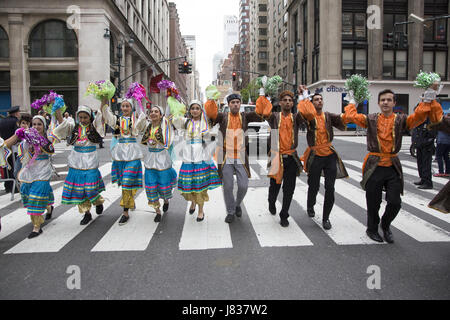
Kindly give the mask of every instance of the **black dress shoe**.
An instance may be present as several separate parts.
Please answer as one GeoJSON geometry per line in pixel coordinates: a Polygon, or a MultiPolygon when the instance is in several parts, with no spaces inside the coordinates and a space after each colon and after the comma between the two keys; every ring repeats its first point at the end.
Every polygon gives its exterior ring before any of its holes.
{"type": "Polygon", "coordinates": [[[46,213],[45,220],[50,220],[52,217],[52,215],[54,207],[52,205],[51,207],[51,211],[46,213]]]}
{"type": "Polygon", "coordinates": [[[424,184],[424,181],[421,180],[419,181],[414,182],[414,186],[415,185],[419,186],[424,184]]]}
{"type": "Polygon", "coordinates": [[[377,242],[381,242],[380,243],[384,242],[382,238],[381,237],[378,232],[371,232],[367,230],[366,233],[368,237],[377,242]]]}
{"type": "Polygon", "coordinates": [[[286,219],[281,219],[280,224],[281,226],[285,228],[289,226],[289,221],[286,219]]]}
{"type": "Polygon", "coordinates": [[[388,230],[383,230],[383,234],[384,238],[387,243],[394,243],[393,235],[391,231],[389,230],[391,229],[386,229],[388,230]]]}
{"type": "Polygon", "coordinates": [[[433,189],[433,185],[429,184],[421,184],[423,185],[419,185],[418,188],[419,189],[433,189]]]}
{"type": "Polygon", "coordinates": [[[195,209],[191,209],[190,208],[189,213],[191,216],[195,211],[197,209],[193,208],[195,209]]]}
{"type": "Polygon", "coordinates": [[[161,214],[157,214],[154,219],[154,223],[155,222],[159,223],[160,222],[162,217],[161,214]]]}
{"type": "Polygon", "coordinates": [[[104,209],[103,204],[99,204],[101,205],[96,206],[96,211],[97,215],[101,215],[102,214],[104,209]]]}
{"type": "Polygon", "coordinates": [[[324,220],[322,224],[324,229],[326,230],[330,230],[332,227],[332,226],[329,220],[325,221],[324,220]]]}
{"type": "Polygon", "coordinates": [[[40,228],[39,232],[34,232],[34,231],[29,234],[28,239],[31,239],[36,237],[40,235],[41,233],[42,235],[43,230],[42,232],[42,228],[40,228]]]}
{"type": "Polygon", "coordinates": [[[204,213],[202,218],[197,217],[196,221],[199,222],[200,222],[204,221],[205,216],[204,213]]]}
{"type": "Polygon", "coordinates": [[[234,220],[235,217],[234,214],[228,214],[226,218],[225,217],[225,222],[229,224],[231,224],[234,220]]]}
{"type": "Polygon", "coordinates": [[[163,211],[164,213],[168,211],[169,207],[169,203],[164,203],[163,207],[163,211]]]}
{"type": "Polygon", "coordinates": [[[242,210],[240,206],[238,206],[237,208],[236,206],[235,213],[236,217],[238,217],[238,218],[242,217],[242,210]]]}
{"type": "Polygon", "coordinates": [[[92,215],[89,213],[85,213],[84,217],[83,218],[80,223],[80,225],[87,225],[92,219],[92,215]]]}
{"type": "Polygon", "coordinates": [[[274,204],[270,204],[269,202],[269,211],[272,215],[276,215],[276,205],[274,204]]]}
{"type": "Polygon", "coordinates": [[[120,219],[118,224],[121,225],[123,225],[127,223],[129,219],[129,215],[128,217],[124,215],[122,215],[120,219]]]}
{"type": "Polygon", "coordinates": [[[312,218],[315,217],[315,213],[314,208],[307,208],[307,212],[308,216],[312,218]]]}

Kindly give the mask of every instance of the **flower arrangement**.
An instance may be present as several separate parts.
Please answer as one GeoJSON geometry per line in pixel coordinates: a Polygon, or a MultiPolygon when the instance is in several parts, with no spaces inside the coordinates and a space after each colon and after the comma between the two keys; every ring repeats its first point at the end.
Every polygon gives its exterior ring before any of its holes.
{"type": "Polygon", "coordinates": [[[353,75],[346,81],[345,86],[346,91],[352,96],[356,103],[357,104],[359,104],[371,98],[371,95],[368,88],[369,88],[369,83],[367,79],[361,75],[355,74],[357,75],[353,75]]]}
{"type": "Polygon", "coordinates": [[[167,80],[161,80],[157,85],[160,90],[166,90],[167,94],[166,95],[167,99],[169,97],[173,97],[179,101],[181,102],[181,98],[174,82],[167,80]]]}
{"type": "Polygon", "coordinates": [[[256,83],[256,85],[260,87],[260,88],[264,88],[265,93],[270,96],[273,96],[277,94],[279,87],[283,81],[281,77],[277,75],[276,76],[269,78],[267,78],[267,76],[257,78],[256,83]]]}
{"type": "Polygon", "coordinates": [[[107,97],[109,101],[114,95],[116,90],[115,86],[112,84],[110,80],[98,80],[100,81],[90,82],[89,84],[86,91],[85,96],[93,95],[96,99],[101,101],[104,97],[107,97]]]}
{"type": "Polygon", "coordinates": [[[441,79],[439,75],[435,73],[431,72],[426,72],[420,71],[420,72],[417,76],[415,81],[414,86],[420,88],[427,90],[426,89],[430,88],[433,84],[438,83],[442,80],[441,79]]]}
{"type": "Polygon", "coordinates": [[[24,140],[28,142],[33,148],[34,150],[34,154],[31,160],[28,162],[27,167],[29,167],[36,159],[41,153],[41,147],[44,147],[49,144],[49,142],[45,137],[41,136],[37,130],[32,127],[28,129],[22,128],[17,129],[15,133],[20,140],[24,140]]]}
{"type": "Polygon", "coordinates": [[[48,113],[54,115],[55,111],[61,108],[61,112],[64,113],[66,109],[66,106],[63,99],[63,96],[58,94],[54,91],[50,90],[49,94],[44,95],[42,98],[38,99],[35,100],[31,105],[32,108],[39,111],[39,110],[43,109],[48,113]]]}
{"type": "Polygon", "coordinates": [[[150,104],[150,101],[147,96],[146,92],[145,87],[137,82],[133,83],[132,83],[126,94],[126,98],[128,99],[133,98],[138,101],[139,104],[142,112],[144,112],[144,108],[142,102],[143,99],[146,99],[150,104]]]}
{"type": "Polygon", "coordinates": [[[206,88],[206,96],[208,100],[217,100],[220,98],[221,94],[218,90],[216,86],[212,85],[211,85],[206,88]]]}

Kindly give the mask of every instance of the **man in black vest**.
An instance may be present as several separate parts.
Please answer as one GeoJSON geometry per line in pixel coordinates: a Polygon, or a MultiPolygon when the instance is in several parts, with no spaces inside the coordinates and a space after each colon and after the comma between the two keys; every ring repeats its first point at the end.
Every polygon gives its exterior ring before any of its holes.
{"type": "MultiPolygon", "coordinates": [[[[5,140],[6,140],[15,134],[15,132],[18,128],[18,123],[20,116],[20,106],[15,106],[8,110],[8,117],[0,120],[0,137],[5,140]]],[[[14,178],[14,159],[16,156],[14,153],[14,158],[12,156],[7,159],[10,165],[11,169],[7,171],[7,178],[14,178]]],[[[6,181],[5,184],[5,191],[8,193],[12,192],[13,181],[6,181]]],[[[17,188],[14,192],[18,192],[17,188]]]]}

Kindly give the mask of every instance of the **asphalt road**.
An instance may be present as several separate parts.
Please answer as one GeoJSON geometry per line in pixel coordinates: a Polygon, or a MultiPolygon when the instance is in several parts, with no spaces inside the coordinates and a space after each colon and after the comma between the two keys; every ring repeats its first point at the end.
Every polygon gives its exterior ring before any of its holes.
{"type": "MultiPolygon", "coordinates": [[[[122,211],[119,205],[118,189],[111,187],[109,174],[103,176],[107,189],[104,195],[110,207],[86,227],[79,226],[81,215],[69,206],[59,205],[55,208],[52,221],[46,223],[43,234],[38,238],[24,242],[31,228],[17,195],[13,203],[0,190],[0,208],[2,219],[2,230],[0,234],[0,299],[150,299],[237,300],[369,299],[450,299],[450,222],[442,213],[426,211],[426,204],[447,181],[442,178],[435,181],[435,190],[428,192],[419,190],[411,183],[416,180],[413,166],[414,158],[408,155],[410,137],[406,137],[400,158],[407,169],[403,209],[398,218],[398,225],[392,228],[396,243],[380,245],[368,241],[363,231],[366,221],[365,200],[359,186],[360,164],[366,153],[364,138],[349,136],[336,137],[334,144],[343,159],[356,162],[345,162],[351,177],[336,185],[336,205],[330,219],[334,228],[328,233],[305,213],[306,196],[305,191],[306,176],[302,173],[290,211],[291,217],[289,230],[279,228],[277,217],[267,222],[268,211],[254,211],[267,203],[268,180],[263,174],[262,161],[251,165],[255,173],[243,206],[243,216],[228,227],[223,221],[225,217],[221,192],[211,192],[211,204],[206,210],[206,219],[200,228],[194,216],[185,215],[187,204],[177,190],[170,204],[170,209],[158,226],[153,223],[154,211],[146,204],[145,196],[141,196],[136,213],[132,211],[127,232],[120,233],[117,223],[122,211]],[[25,216],[8,235],[7,215],[25,216]]],[[[60,188],[68,170],[65,164],[69,148],[60,143],[54,162],[60,175],[54,179],[53,189],[60,188]]],[[[99,150],[101,166],[110,163],[109,140],[105,149],[99,150]]],[[[305,137],[301,136],[299,150],[305,150],[305,137]]],[[[316,206],[316,212],[321,215],[320,206],[316,206]]]]}

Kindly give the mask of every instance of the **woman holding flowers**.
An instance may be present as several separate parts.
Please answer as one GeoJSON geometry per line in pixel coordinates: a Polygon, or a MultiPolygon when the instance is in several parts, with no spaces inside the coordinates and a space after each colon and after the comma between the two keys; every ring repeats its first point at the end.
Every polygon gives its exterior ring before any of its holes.
{"type": "Polygon", "coordinates": [[[172,120],[175,127],[184,133],[184,143],[182,151],[183,162],[179,173],[178,188],[185,200],[191,202],[189,213],[193,214],[198,204],[198,210],[197,222],[204,221],[204,213],[203,208],[205,202],[209,201],[208,191],[221,186],[221,181],[218,174],[217,169],[212,159],[212,152],[208,151],[208,147],[206,143],[211,126],[207,118],[201,102],[197,100],[193,100],[189,105],[188,114],[188,118],[183,117],[184,110],[176,112],[175,108],[171,108],[172,120]]]}
{"type": "MultiPolygon", "coordinates": [[[[121,109],[122,115],[118,116],[114,115],[109,107],[107,102],[109,98],[108,94],[100,96],[102,103],[101,109],[98,113],[97,117],[102,117],[102,121],[114,129],[113,134],[118,143],[112,146],[111,151],[113,161],[112,166],[112,182],[122,186],[122,198],[120,204],[123,208],[123,214],[119,221],[119,225],[124,225],[129,219],[129,209],[135,209],[135,204],[134,198],[137,192],[142,186],[142,167],[141,160],[143,157],[142,151],[136,139],[140,132],[144,130],[146,125],[146,116],[144,112],[134,112],[133,101],[130,99],[122,99],[121,104],[121,109]]],[[[100,133],[104,137],[104,127],[100,133]]]]}
{"type": "Polygon", "coordinates": [[[160,199],[164,199],[163,212],[167,212],[169,205],[169,201],[172,197],[172,190],[176,184],[177,176],[176,172],[172,167],[172,161],[168,150],[172,145],[174,133],[173,128],[169,120],[165,118],[163,109],[159,106],[153,105],[150,110],[150,123],[145,130],[141,143],[149,148],[145,155],[144,159],[145,173],[145,188],[149,205],[156,210],[155,222],[160,222],[162,217],[160,206],[160,199]]]}
{"type": "MultiPolygon", "coordinates": [[[[53,211],[54,195],[50,185],[50,181],[52,174],[52,169],[50,161],[50,157],[54,152],[53,144],[54,140],[53,136],[48,137],[46,133],[47,129],[46,119],[39,115],[32,118],[32,128],[29,129],[19,128],[13,136],[4,142],[6,146],[10,147],[20,140],[22,140],[19,146],[18,156],[23,166],[18,175],[18,179],[21,183],[20,191],[23,204],[30,216],[34,228],[28,237],[30,239],[39,236],[42,232],[41,226],[44,222],[43,215],[46,209],[53,211]]],[[[59,123],[63,122],[61,110],[57,110],[55,114],[59,123]]]]}

